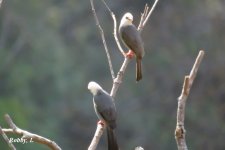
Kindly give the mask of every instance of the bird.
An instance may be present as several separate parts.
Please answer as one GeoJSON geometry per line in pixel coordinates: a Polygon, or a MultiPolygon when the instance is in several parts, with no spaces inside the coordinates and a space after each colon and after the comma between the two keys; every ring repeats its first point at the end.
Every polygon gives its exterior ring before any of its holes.
{"type": "Polygon", "coordinates": [[[119,33],[120,37],[122,40],[125,46],[131,50],[127,53],[127,56],[133,55],[131,54],[134,53],[136,57],[136,81],[138,81],[142,79],[142,59],[145,53],[144,49],[144,45],[141,37],[140,34],[135,26],[132,22],[133,22],[133,15],[129,12],[128,12],[124,14],[121,20],[119,28],[119,33]]]}
{"type": "Polygon", "coordinates": [[[114,101],[112,97],[97,83],[93,81],[90,81],[88,84],[88,88],[93,95],[93,102],[95,111],[97,116],[106,126],[107,132],[108,146],[108,150],[119,150],[119,145],[118,147],[117,140],[115,135],[116,121],[116,109],[114,101]]]}

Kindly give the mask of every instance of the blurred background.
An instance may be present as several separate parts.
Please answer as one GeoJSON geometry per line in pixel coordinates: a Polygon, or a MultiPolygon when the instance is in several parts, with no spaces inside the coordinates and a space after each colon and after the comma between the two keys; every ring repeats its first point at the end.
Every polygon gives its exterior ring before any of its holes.
{"type": "MultiPolygon", "coordinates": [[[[63,150],[87,149],[96,129],[97,118],[94,112],[91,93],[87,90],[87,83],[92,80],[99,83],[105,90],[110,91],[112,85],[112,81],[103,44],[91,10],[90,2],[83,0],[50,0],[46,1],[34,0],[25,1],[11,0],[4,0],[0,13],[0,125],[7,128],[3,114],[8,113],[19,127],[54,140],[63,150]]],[[[143,61],[143,79],[137,84],[135,80],[135,60],[129,64],[123,81],[116,96],[116,104],[118,112],[118,123],[117,136],[121,149],[128,150],[140,145],[147,149],[168,150],[177,149],[174,137],[174,131],[176,123],[177,99],[181,92],[184,76],[189,73],[200,49],[204,49],[206,54],[200,67],[187,102],[185,123],[187,144],[190,149],[219,150],[225,150],[225,54],[224,50],[225,44],[225,0],[204,0],[200,1],[190,0],[179,0],[165,1],[161,0],[144,29],[142,36],[145,43],[146,54],[143,61]]],[[[111,17],[102,2],[95,0],[95,5],[98,16],[106,37],[113,63],[114,71],[117,72],[123,62],[123,58],[118,50],[113,37],[113,23],[111,17]]],[[[130,11],[134,16],[134,24],[139,24],[140,15],[146,3],[153,5],[153,0],[144,0],[140,1],[134,0],[116,0],[107,2],[119,21],[125,12],[130,11]]],[[[48,150],[45,146],[33,143],[28,144],[14,143],[18,149],[29,150],[48,150]]],[[[105,134],[98,145],[98,150],[105,150],[107,145],[105,134]]],[[[9,149],[2,137],[0,137],[0,149],[9,149]]],[[[19,136],[7,135],[12,138],[19,136]]]]}

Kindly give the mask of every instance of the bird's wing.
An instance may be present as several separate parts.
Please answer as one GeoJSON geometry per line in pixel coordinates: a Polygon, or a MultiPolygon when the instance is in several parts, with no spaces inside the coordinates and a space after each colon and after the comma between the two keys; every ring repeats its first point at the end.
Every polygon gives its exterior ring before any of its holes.
{"type": "Polygon", "coordinates": [[[107,92],[103,91],[102,91],[97,94],[99,95],[94,96],[94,100],[95,108],[96,112],[100,119],[103,119],[110,127],[114,129],[115,128],[116,116],[116,110],[115,105],[112,98],[107,92]]]}
{"type": "Polygon", "coordinates": [[[113,108],[110,108],[106,109],[100,112],[99,113],[104,120],[110,127],[111,128],[113,129],[116,128],[116,113],[114,109],[113,108]]]}
{"type": "Polygon", "coordinates": [[[135,51],[141,49],[142,51],[143,47],[143,43],[140,36],[140,33],[139,33],[134,25],[126,25],[128,26],[121,27],[120,31],[121,37],[123,40],[123,41],[127,47],[135,51]]]}

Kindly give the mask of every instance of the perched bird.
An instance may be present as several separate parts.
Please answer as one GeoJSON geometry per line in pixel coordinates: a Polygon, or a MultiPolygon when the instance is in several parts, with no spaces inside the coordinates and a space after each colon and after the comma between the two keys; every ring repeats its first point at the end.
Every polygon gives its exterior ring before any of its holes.
{"type": "MultiPolygon", "coordinates": [[[[138,81],[142,79],[142,71],[141,62],[144,55],[145,54],[144,49],[144,45],[141,38],[140,34],[135,26],[132,24],[133,20],[133,16],[132,14],[128,12],[129,13],[125,13],[121,20],[119,28],[119,33],[121,38],[123,42],[131,51],[132,52],[136,55],[136,81],[138,81]]],[[[128,54],[129,55],[130,51],[128,54]]]]}
{"type": "Polygon", "coordinates": [[[93,99],[94,107],[96,113],[99,119],[106,125],[107,131],[108,146],[108,150],[119,150],[119,149],[115,135],[114,129],[116,128],[116,108],[113,99],[100,85],[95,82],[91,81],[88,85],[88,88],[93,95],[93,99]]]}

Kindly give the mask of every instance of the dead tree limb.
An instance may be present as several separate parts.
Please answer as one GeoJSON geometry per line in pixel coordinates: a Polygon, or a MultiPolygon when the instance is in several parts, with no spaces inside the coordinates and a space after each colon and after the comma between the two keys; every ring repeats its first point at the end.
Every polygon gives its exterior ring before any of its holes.
{"type": "Polygon", "coordinates": [[[0,125],[0,134],[1,134],[3,138],[6,142],[11,150],[16,150],[16,149],[12,142],[11,143],[8,137],[5,133],[1,127],[0,125]]]}
{"type": "Polygon", "coordinates": [[[117,22],[116,18],[114,14],[109,7],[105,1],[106,0],[102,0],[102,1],[108,10],[112,18],[114,23],[114,27],[113,32],[114,38],[117,44],[118,48],[123,56],[125,57],[126,56],[124,51],[123,48],[122,48],[117,35],[117,22]]]}
{"type": "MultiPolygon", "coordinates": [[[[3,128],[1,131],[2,136],[4,134],[10,133],[15,134],[23,137],[22,138],[22,139],[26,139],[27,141],[34,142],[48,146],[51,150],[61,150],[61,149],[55,142],[51,140],[36,134],[34,134],[25,130],[21,129],[14,124],[14,123],[8,114],[6,114],[5,117],[5,119],[10,128],[8,129],[3,128]]],[[[9,142],[8,140],[7,144],[9,142]]]]}
{"type": "Polygon", "coordinates": [[[202,60],[204,56],[204,51],[202,50],[201,49],[198,55],[191,71],[189,75],[185,76],[184,82],[183,84],[183,88],[181,94],[178,99],[177,116],[177,122],[175,132],[175,137],[177,144],[178,150],[188,150],[186,143],[185,137],[186,131],[184,127],[185,111],[186,99],[187,101],[188,96],[194,80],[197,74],[198,69],[202,60]]]}
{"type": "MultiPolygon", "coordinates": [[[[108,57],[109,54],[107,45],[106,44],[103,30],[101,26],[100,25],[99,20],[95,11],[93,0],[90,0],[92,11],[97,25],[101,34],[101,35],[105,50],[106,51],[110,69],[113,80],[113,85],[110,94],[114,98],[119,87],[122,82],[122,79],[124,75],[126,68],[130,61],[131,60],[127,57],[126,56],[124,51],[121,46],[117,36],[117,23],[116,18],[114,14],[108,6],[104,0],[102,0],[112,17],[114,24],[114,32],[113,32],[115,40],[117,44],[118,48],[123,56],[124,56],[124,60],[122,65],[118,73],[117,74],[116,79],[113,70],[113,69],[110,56],[108,57]]],[[[88,150],[95,150],[103,133],[104,129],[104,126],[98,124],[96,130],[95,134],[89,146],[88,150]]],[[[141,16],[141,20],[139,25],[138,30],[142,30],[148,20],[156,5],[158,1],[159,0],[156,0],[151,10],[149,12],[149,8],[146,4],[143,15],[141,16]]]]}
{"type": "Polygon", "coordinates": [[[138,30],[141,32],[146,24],[151,15],[155,8],[159,0],[155,0],[155,1],[150,11],[149,12],[149,8],[147,4],[146,5],[144,11],[141,15],[141,19],[138,27],[138,30]]]}
{"type": "Polygon", "coordinates": [[[91,143],[88,148],[88,150],[95,150],[96,149],[100,139],[104,131],[104,127],[105,128],[103,124],[99,123],[98,122],[97,126],[94,136],[91,143]]]}

